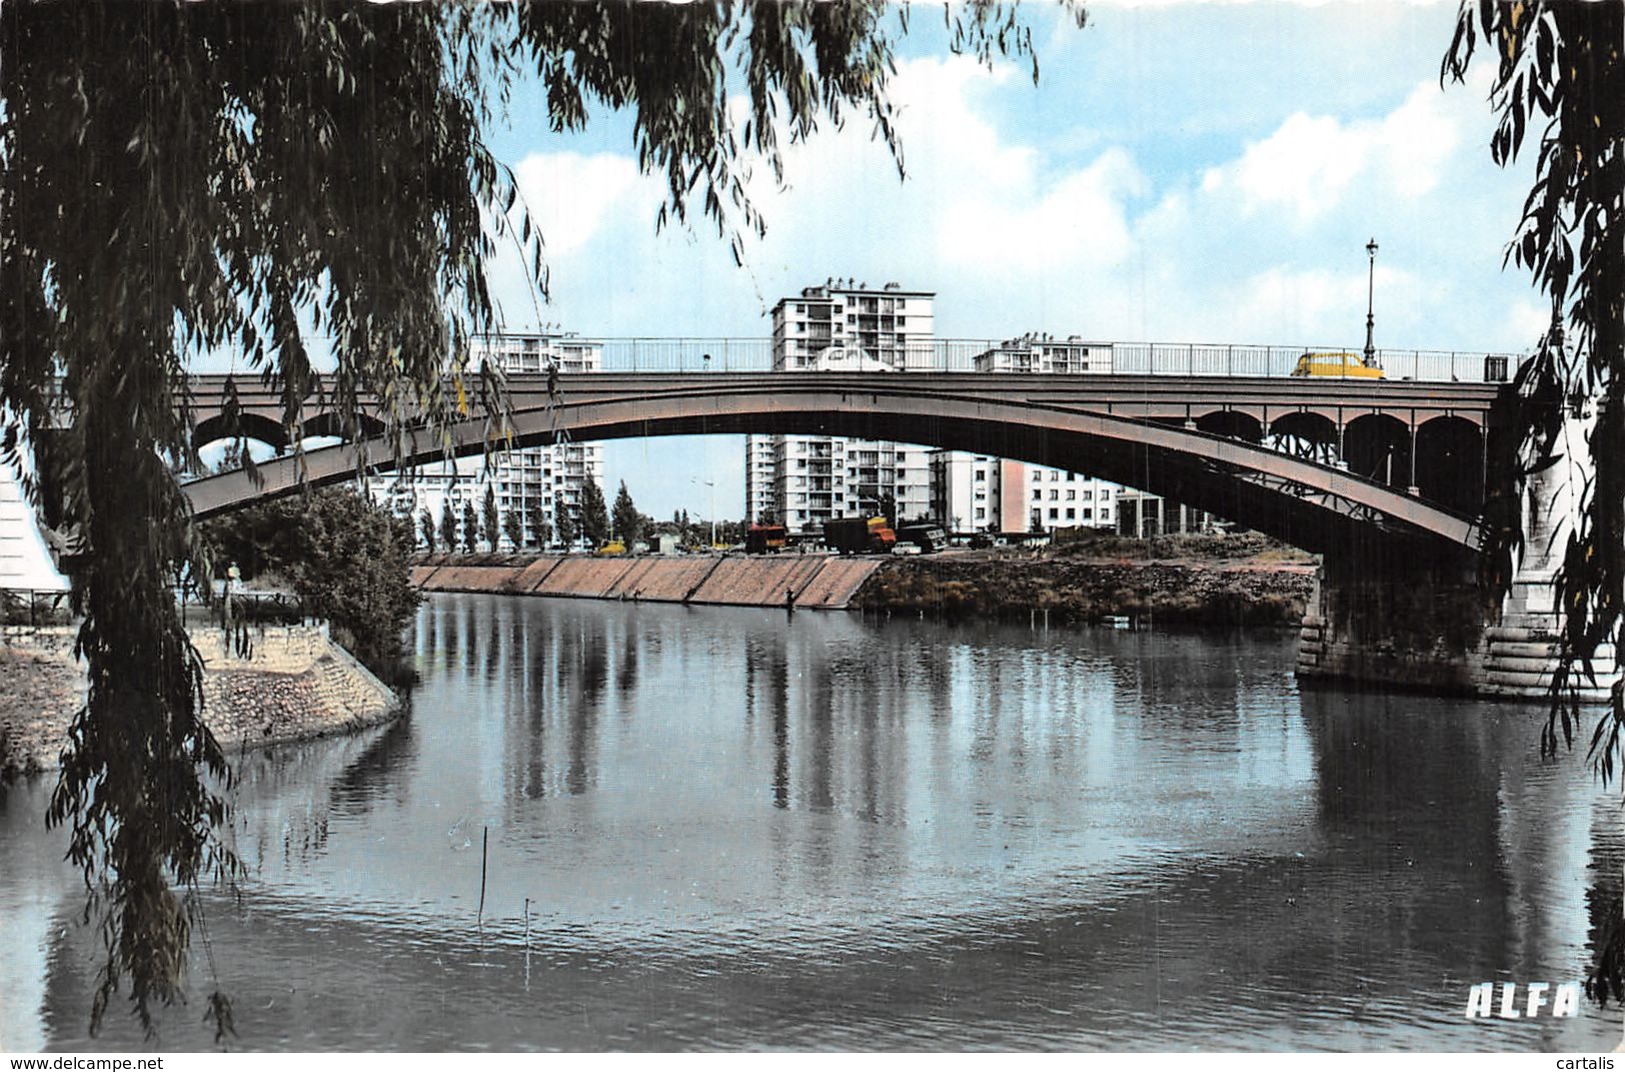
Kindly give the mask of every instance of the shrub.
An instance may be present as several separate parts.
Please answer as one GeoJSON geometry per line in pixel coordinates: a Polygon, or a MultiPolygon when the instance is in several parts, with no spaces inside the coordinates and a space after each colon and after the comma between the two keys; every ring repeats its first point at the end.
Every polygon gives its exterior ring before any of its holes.
{"type": "Polygon", "coordinates": [[[353,490],[327,491],[301,495],[246,510],[204,528],[218,570],[236,562],[246,580],[277,574],[298,595],[308,613],[328,619],[340,639],[360,661],[386,680],[394,679],[401,652],[400,636],[421,598],[410,584],[408,557],[416,543],[410,520],[402,520],[353,490]]]}

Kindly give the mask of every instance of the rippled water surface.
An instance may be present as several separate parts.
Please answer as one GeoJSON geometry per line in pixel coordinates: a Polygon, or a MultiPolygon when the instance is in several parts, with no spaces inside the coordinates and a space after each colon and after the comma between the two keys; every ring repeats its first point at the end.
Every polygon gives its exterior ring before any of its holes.
{"type": "MultiPolygon", "coordinates": [[[[1476,981],[1577,981],[1618,880],[1622,855],[1618,800],[1589,783],[1577,761],[1539,762],[1535,708],[1297,691],[1290,635],[1202,636],[869,622],[850,616],[439,595],[422,609],[413,637],[422,678],[407,719],[364,735],[252,753],[241,759],[237,842],[252,871],[241,901],[207,900],[212,969],[234,1001],[239,1049],[1074,1048],[1611,1049],[1622,1039],[1619,1012],[1585,1005],[1575,1020],[1467,1021],[1467,988],[1476,981]]],[[[100,1037],[85,1037],[98,952],[57,833],[41,829],[48,783],[13,785],[0,806],[0,1043],[15,1049],[141,1048],[140,1034],[117,1007],[100,1037]]],[[[189,1005],[166,1012],[158,1046],[207,1049],[202,997],[214,986],[200,940],[189,1005]]]]}

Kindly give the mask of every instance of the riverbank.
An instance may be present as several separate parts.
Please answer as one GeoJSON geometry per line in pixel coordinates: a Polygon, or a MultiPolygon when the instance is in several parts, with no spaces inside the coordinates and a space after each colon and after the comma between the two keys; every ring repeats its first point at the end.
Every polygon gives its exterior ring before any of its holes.
{"type": "MultiPolygon", "coordinates": [[[[204,720],[224,748],[234,750],[347,732],[384,722],[400,713],[400,698],[329,636],[324,624],[250,628],[243,644],[217,629],[196,630],[191,638],[204,663],[204,720]]],[[[73,717],[86,700],[85,666],[73,656],[76,627],[7,627],[0,648],[0,772],[31,772],[56,768],[73,717]]]]}
{"type": "Polygon", "coordinates": [[[1317,562],[1309,556],[1255,536],[1130,540],[1099,538],[1037,550],[1006,548],[911,557],[847,557],[819,554],[600,557],[572,555],[421,555],[412,566],[412,583],[423,591],[527,595],[687,604],[784,607],[788,599],[798,609],[839,609],[1026,620],[1032,612],[1048,612],[1053,624],[1083,624],[1115,617],[1160,624],[1209,626],[1300,625],[1312,589],[1317,562]]]}
{"type": "Polygon", "coordinates": [[[1036,611],[1053,624],[1082,624],[1120,618],[1143,624],[1213,627],[1254,626],[1299,626],[1312,591],[1317,564],[1311,556],[1253,537],[1195,537],[1140,541],[1105,538],[1038,550],[1004,549],[885,562],[851,602],[856,610],[931,614],[951,618],[977,617],[1027,621],[1036,611]]]}
{"type": "Polygon", "coordinates": [[[510,594],[700,605],[784,607],[788,601],[798,609],[843,610],[882,562],[878,559],[789,554],[772,556],[708,555],[605,557],[573,555],[492,555],[420,556],[412,567],[411,582],[423,591],[510,594]]]}

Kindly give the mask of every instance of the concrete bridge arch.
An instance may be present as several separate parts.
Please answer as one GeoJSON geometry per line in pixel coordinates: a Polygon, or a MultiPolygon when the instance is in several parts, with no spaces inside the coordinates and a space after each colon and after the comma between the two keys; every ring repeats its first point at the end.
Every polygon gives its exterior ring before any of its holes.
{"type": "MultiPolygon", "coordinates": [[[[1247,415],[1187,422],[1110,413],[1050,401],[1005,400],[911,385],[912,377],[863,376],[844,381],[790,375],[687,383],[664,390],[573,392],[557,405],[528,396],[517,397],[510,446],[688,434],[815,434],[891,440],[982,453],[1073,470],[1170,497],[1312,550],[1327,550],[1352,538],[1364,526],[1473,554],[1478,547],[1479,523],[1470,516],[1307,458],[1294,458],[1250,441],[1247,415]]],[[[264,484],[257,487],[242,473],[221,474],[186,486],[197,514],[206,517],[260,498],[290,493],[304,482],[316,486],[352,480],[363,457],[376,468],[392,456],[386,441],[375,438],[260,463],[264,484]]],[[[448,429],[452,453],[466,456],[484,451],[488,422],[477,416],[448,429]]],[[[441,437],[425,430],[407,439],[406,465],[443,458],[441,437]]]]}

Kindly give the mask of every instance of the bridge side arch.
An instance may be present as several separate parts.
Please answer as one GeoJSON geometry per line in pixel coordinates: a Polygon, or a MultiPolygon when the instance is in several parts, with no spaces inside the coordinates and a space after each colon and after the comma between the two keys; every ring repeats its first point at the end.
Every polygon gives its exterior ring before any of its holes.
{"type": "Polygon", "coordinates": [[[244,439],[270,446],[279,454],[285,451],[290,445],[289,437],[280,423],[253,412],[244,412],[237,415],[235,421],[228,421],[223,415],[217,414],[198,422],[193,430],[192,441],[195,449],[200,450],[213,443],[222,441],[233,442],[244,439]]]}

